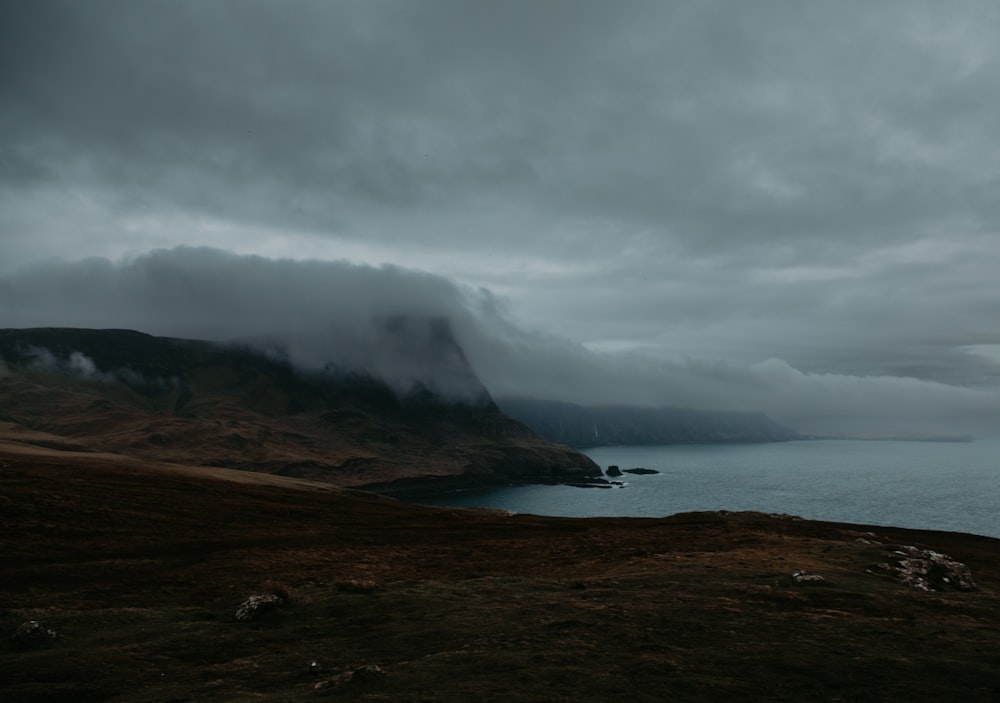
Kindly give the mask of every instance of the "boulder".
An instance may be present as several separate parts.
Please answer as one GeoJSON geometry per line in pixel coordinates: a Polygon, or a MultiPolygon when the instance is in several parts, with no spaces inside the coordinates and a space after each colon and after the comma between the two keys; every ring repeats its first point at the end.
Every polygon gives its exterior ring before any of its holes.
{"type": "Polygon", "coordinates": [[[610,465],[606,471],[606,475],[612,477],[619,477],[623,475],[621,469],[616,465],[610,465]]]}
{"type": "Polygon", "coordinates": [[[809,573],[802,571],[794,571],[791,576],[793,580],[796,584],[815,584],[824,582],[827,580],[822,575],[809,573]]]}
{"type": "Polygon", "coordinates": [[[660,472],[656,470],[639,467],[623,470],[627,473],[635,475],[646,475],[659,474],[660,472]]]}
{"type": "Polygon", "coordinates": [[[267,594],[265,595],[255,595],[250,597],[239,606],[235,613],[235,620],[242,622],[248,622],[258,619],[267,612],[285,603],[284,599],[274,594],[267,594]]]}

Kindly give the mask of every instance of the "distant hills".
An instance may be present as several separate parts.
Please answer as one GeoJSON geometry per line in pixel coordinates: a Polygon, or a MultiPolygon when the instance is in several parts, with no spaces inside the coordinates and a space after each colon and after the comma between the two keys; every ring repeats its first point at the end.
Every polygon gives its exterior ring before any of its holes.
{"type": "Polygon", "coordinates": [[[377,323],[368,337],[370,372],[342,366],[295,363],[279,344],[261,342],[228,344],[152,336],[129,330],[46,328],[0,330],[0,424],[51,448],[84,452],[109,452],[144,460],[247,470],[398,493],[506,483],[553,482],[606,485],[600,468],[577,449],[603,445],[785,441],[800,436],[761,414],[668,408],[592,407],[523,398],[494,399],[477,378],[444,320],[397,316],[377,323]]]}
{"type": "Polygon", "coordinates": [[[497,398],[499,409],[548,439],[577,448],[599,446],[710,443],[747,443],[788,441],[802,438],[798,433],[775,422],[762,413],[713,411],[678,408],[650,408],[619,406],[582,406],[568,403],[520,397],[497,398]]]}
{"type": "Polygon", "coordinates": [[[466,361],[446,322],[410,318],[387,321],[373,347],[390,380],[335,366],[307,369],[293,365],[278,347],[223,344],[152,336],[133,331],[54,328],[0,330],[0,421],[43,434],[50,447],[89,452],[111,452],[148,460],[249,470],[385,490],[416,485],[457,486],[495,482],[585,482],[598,479],[602,471],[584,454],[539,436],[499,410],[466,361]]]}

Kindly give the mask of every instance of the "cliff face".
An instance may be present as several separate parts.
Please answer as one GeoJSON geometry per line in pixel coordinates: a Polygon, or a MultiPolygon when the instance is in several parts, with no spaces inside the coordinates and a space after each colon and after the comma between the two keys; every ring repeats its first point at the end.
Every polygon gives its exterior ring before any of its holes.
{"type": "Polygon", "coordinates": [[[152,460],[243,469],[313,479],[349,486],[436,479],[453,483],[572,480],[600,475],[600,469],[579,452],[540,438],[522,424],[502,414],[472,371],[444,321],[399,318],[380,325],[372,350],[383,377],[332,366],[304,370],[291,364],[280,349],[155,337],[127,330],[44,329],[0,330],[0,420],[57,436],[64,445],[86,451],[106,451],[152,460]]]}
{"type": "Polygon", "coordinates": [[[761,413],[710,411],[676,408],[645,408],[618,406],[588,407],[565,403],[525,398],[507,398],[497,401],[502,411],[519,420],[539,434],[549,439],[575,447],[626,445],[644,445],[706,443],[741,443],[787,441],[800,438],[798,433],[780,425],[761,413]]]}

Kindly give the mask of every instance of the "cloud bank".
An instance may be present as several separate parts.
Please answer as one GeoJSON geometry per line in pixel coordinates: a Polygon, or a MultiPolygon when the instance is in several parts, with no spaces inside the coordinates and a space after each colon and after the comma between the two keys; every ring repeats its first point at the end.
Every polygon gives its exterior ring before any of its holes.
{"type": "Polygon", "coordinates": [[[0,272],[40,259],[110,257],[187,244],[276,258],[395,262],[501,295],[520,320],[597,349],[645,349],[659,356],[731,359],[745,365],[776,357],[812,374],[911,377],[972,388],[1000,385],[998,365],[961,349],[1000,344],[1000,237],[998,84],[1000,5],[993,0],[844,0],[835,3],[620,0],[512,0],[498,4],[449,0],[289,0],[11,1],[0,9],[0,272]]]}
{"type": "Polygon", "coordinates": [[[391,266],[374,267],[334,261],[301,261],[238,255],[208,248],[174,248],[116,260],[96,259],[32,266],[0,278],[0,327],[55,326],[134,329],[152,334],[209,340],[255,339],[264,344],[281,342],[296,363],[313,369],[332,364],[368,370],[388,378],[413,375],[406,349],[380,355],[378,341],[383,320],[400,316],[447,319],[473,368],[493,395],[526,395],[586,404],[631,404],[762,411],[798,430],[822,432],[992,432],[1000,419],[1000,394],[994,389],[976,389],[905,377],[807,373],[777,358],[754,363],[703,357],[666,358],[648,353],[592,350],[579,343],[527,327],[513,317],[502,299],[485,290],[466,287],[437,275],[391,266]]]}

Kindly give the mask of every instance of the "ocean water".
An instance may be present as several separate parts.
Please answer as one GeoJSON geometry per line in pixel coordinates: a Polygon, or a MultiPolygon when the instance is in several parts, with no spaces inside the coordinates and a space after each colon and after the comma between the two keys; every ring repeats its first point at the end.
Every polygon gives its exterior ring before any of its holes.
{"type": "Polygon", "coordinates": [[[654,475],[623,475],[621,487],[604,489],[563,486],[517,486],[444,495],[422,502],[438,505],[493,507],[523,513],[574,517],[605,516],[659,517],[687,511],[722,510],[785,513],[812,519],[961,532],[1000,537],[1000,439],[968,442],[923,442],[826,440],[744,445],[696,445],[600,447],[584,451],[604,469],[613,464],[623,469],[642,467],[662,472],[654,475]]]}

